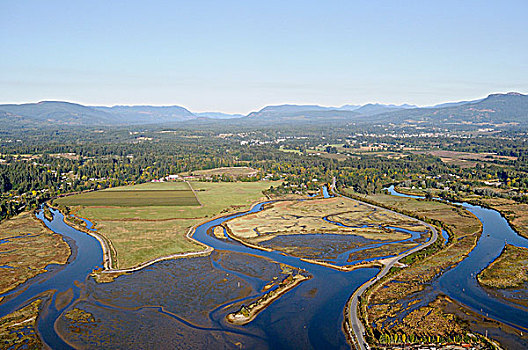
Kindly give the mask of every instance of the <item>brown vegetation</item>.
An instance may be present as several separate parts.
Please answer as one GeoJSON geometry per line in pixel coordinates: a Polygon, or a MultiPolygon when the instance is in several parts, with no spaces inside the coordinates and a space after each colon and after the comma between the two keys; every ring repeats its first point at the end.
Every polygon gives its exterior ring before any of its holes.
{"type": "Polygon", "coordinates": [[[7,349],[34,349],[41,348],[42,344],[38,336],[36,327],[38,311],[42,300],[36,300],[27,306],[1,318],[0,321],[0,347],[7,349]]]}
{"type": "MultiPolygon", "coordinates": [[[[391,242],[410,238],[410,234],[396,231],[388,227],[399,227],[420,232],[426,231],[426,227],[416,221],[386,210],[367,205],[361,202],[341,197],[323,199],[321,198],[302,201],[289,200],[272,203],[266,206],[265,210],[234,219],[227,222],[228,233],[234,238],[252,246],[257,246],[263,249],[273,248],[295,256],[307,259],[320,259],[333,258],[329,255],[335,255],[337,251],[345,251],[376,240],[391,242]],[[289,235],[306,235],[310,242],[301,238],[293,243],[284,241],[289,235]],[[335,234],[345,238],[335,242],[331,249],[325,249],[331,239],[336,239],[335,234]],[[321,241],[309,235],[332,234],[335,235],[321,241]],[[350,239],[346,240],[347,235],[350,239]]],[[[391,247],[394,252],[409,249],[408,245],[391,247]]]]}
{"type": "Polygon", "coordinates": [[[413,294],[425,289],[428,284],[432,282],[435,276],[459,262],[474,248],[482,230],[481,222],[473,215],[462,208],[440,202],[420,200],[386,195],[372,195],[365,198],[370,201],[419,218],[424,221],[437,224],[447,230],[450,235],[448,246],[442,247],[440,240],[435,244],[402,260],[403,263],[411,265],[407,268],[393,271],[367,291],[363,297],[360,311],[366,325],[368,334],[371,341],[375,342],[379,341],[381,335],[403,334],[417,338],[422,337],[437,336],[439,330],[452,336],[465,334],[458,325],[452,324],[453,318],[443,313],[439,308],[438,302],[433,302],[408,314],[401,323],[391,323],[383,326],[389,317],[396,317],[404,311],[402,300],[408,300],[413,303],[413,294]]]}
{"type": "Polygon", "coordinates": [[[71,252],[69,246],[63,239],[61,235],[57,234],[50,230],[39,220],[35,216],[33,212],[24,212],[13,218],[4,221],[0,223],[0,239],[2,242],[0,245],[0,266],[6,266],[0,269],[0,293],[4,293],[14,288],[18,285],[35,276],[46,271],[45,267],[51,264],[65,264],[71,252]]]}
{"type": "Polygon", "coordinates": [[[523,286],[525,282],[528,282],[528,248],[518,247],[510,245],[506,245],[500,256],[478,275],[478,281],[485,286],[495,288],[511,288],[523,286]]]}

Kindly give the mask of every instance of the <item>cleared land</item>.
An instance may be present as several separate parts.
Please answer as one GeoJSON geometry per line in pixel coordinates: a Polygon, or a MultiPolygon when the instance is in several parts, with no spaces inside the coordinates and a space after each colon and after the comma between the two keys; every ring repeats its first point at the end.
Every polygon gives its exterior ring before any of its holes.
{"type": "Polygon", "coordinates": [[[189,183],[181,181],[172,181],[170,182],[149,182],[135,185],[131,186],[124,186],[109,188],[103,191],[148,191],[146,190],[153,191],[184,191],[191,190],[189,183]]]}
{"type": "Polygon", "coordinates": [[[270,204],[265,210],[234,219],[227,222],[227,228],[231,235],[249,244],[257,245],[263,248],[271,248],[304,258],[335,258],[337,254],[363,245],[381,241],[386,242],[403,240],[412,237],[409,233],[398,232],[388,227],[400,227],[419,232],[426,232],[426,227],[402,216],[383,209],[374,208],[351,199],[337,197],[335,198],[306,200],[302,201],[280,201],[270,204]],[[332,241],[332,245],[328,247],[327,241],[332,241]]]}
{"type": "MultiPolygon", "coordinates": [[[[412,312],[403,318],[402,322],[390,321],[398,318],[404,311],[419,299],[418,293],[426,288],[436,275],[457,263],[474,248],[482,230],[481,222],[470,213],[462,208],[434,201],[428,201],[380,194],[362,197],[369,201],[418,217],[424,221],[441,224],[449,233],[450,237],[448,245],[442,248],[441,241],[400,261],[411,266],[401,270],[395,270],[371,288],[364,294],[360,311],[372,344],[384,344],[387,336],[401,336],[405,334],[407,339],[423,339],[432,336],[454,336],[457,332],[461,336],[465,334],[462,330],[463,326],[452,323],[454,319],[450,314],[445,312],[440,303],[434,301],[428,305],[412,312]]],[[[354,192],[348,191],[351,195],[358,196],[354,192]]]]}
{"type": "Polygon", "coordinates": [[[224,176],[233,178],[248,177],[254,176],[258,174],[258,170],[250,167],[220,167],[222,168],[217,168],[205,170],[199,170],[186,173],[182,173],[182,175],[189,175],[201,177],[224,176]]]}
{"type": "MultiPolygon", "coordinates": [[[[203,182],[192,182],[191,185],[202,206],[176,205],[143,205],[139,206],[121,205],[117,206],[83,205],[69,205],[74,213],[95,223],[97,232],[109,241],[115,251],[113,268],[129,268],[157,258],[174,254],[204,250],[202,246],[186,238],[187,233],[191,227],[217,215],[247,208],[251,203],[264,198],[262,191],[267,189],[272,185],[277,186],[277,182],[261,181],[263,182],[227,182],[223,183],[203,182]]],[[[180,191],[184,188],[190,189],[185,182],[166,182],[164,183],[151,183],[111,189],[100,192],[115,193],[136,192],[140,194],[170,191],[180,191]]],[[[75,204],[76,197],[85,195],[81,194],[58,199],[55,203],[65,205],[65,200],[75,204]]]]}
{"type": "Polygon", "coordinates": [[[200,205],[194,193],[187,183],[181,182],[174,182],[172,183],[151,183],[134,186],[113,188],[101,191],[89,192],[71,196],[64,197],[56,200],[56,204],[70,206],[119,206],[130,207],[153,206],[196,206],[200,205]]]}
{"type": "Polygon", "coordinates": [[[511,288],[523,286],[525,282],[528,282],[528,249],[522,247],[518,247],[510,245],[506,245],[500,256],[478,275],[479,282],[484,285],[490,287],[503,289],[504,288],[511,288]]]}
{"type": "Polygon", "coordinates": [[[61,235],[54,233],[44,226],[42,222],[36,218],[33,212],[24,212],[13,218],[3,221],[0,225],[0,267],[0,293],[4,293],[14,288],[18,285],[35,276],[46,271],[45,267],[50,264],[65,264],[70,256],[70,249],[68,245],[63,239],[61,235]]]}

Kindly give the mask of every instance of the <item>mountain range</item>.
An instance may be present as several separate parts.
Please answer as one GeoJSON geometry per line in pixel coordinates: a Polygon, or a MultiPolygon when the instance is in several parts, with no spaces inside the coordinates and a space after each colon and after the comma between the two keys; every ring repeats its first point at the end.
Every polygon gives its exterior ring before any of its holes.
{"type": "Polygon", "coordinates": [[[528,95],[512,92],[504,94],[492,94],[485,98],[477,100],[446,103],[430,107],[419,107],[412,105],[387,105],[383,104],[347,105],[339,107],[327,107],[315,105],[295,105],[289,104],[265,107],[258,111],[246,115],[209,112],[194,113],[181,106],[89,106],[59,101],[44,101],[36,103],[0,105],[0,128],[26,128],[45,127],[134,125],[151,124],[183,123],[193,121],[208,121],[259,124],[290,123],[320,123],[332,121],[340,121],[364,123],[426,123],[439,125],[460,124],[473,124],[477,125],[496,124],[510,124],[528,125],[528,95]]]}

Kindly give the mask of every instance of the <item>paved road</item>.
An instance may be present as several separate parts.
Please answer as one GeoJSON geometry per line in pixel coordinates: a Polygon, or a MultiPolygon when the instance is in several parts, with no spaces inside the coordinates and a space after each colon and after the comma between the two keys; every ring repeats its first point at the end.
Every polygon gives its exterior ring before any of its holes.
{"type": "MultiPolygon", "coordinates": [[[[375,277],[365,283],[359,288],[357,289],[349,300],[347,307],[348,307],[349,323],[353,333],[351,338],[354,340],[356,348],[362,350],[370,348],[364,338],[365,329],[358,316],[358,310],[359,298],[363,292],[387,274],[392,267],[403,258],[427,247],[434,243],[438,237],[438,233],[435,227],[422,221],[385,208],[379,207],[365,202],[361,202],[374,208],[385,210],[419,222],[430,229],[432,233],[431,239],[422,245],[419,246],[396,257],[385,260],[385,266],[375,277]]],[[[347,198],[349,197],[338,194],[340,196],[347,198]]],[[[357,200],[352,198],[348,199],[357,200]]]]}

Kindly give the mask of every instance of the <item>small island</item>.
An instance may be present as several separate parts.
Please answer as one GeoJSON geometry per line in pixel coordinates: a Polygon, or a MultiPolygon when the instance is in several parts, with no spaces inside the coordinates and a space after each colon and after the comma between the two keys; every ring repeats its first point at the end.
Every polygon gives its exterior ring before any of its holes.
{"type": "Polygon", "coordinates": [[[311,277],[300,274],[292,275],[294,274],[290,274],[278,284],[277,288],[268,291],[249,305],[242,305],[238,311],[227,315],[226,320],[230,323],[237,325],[244,325],[250,322],[263,310],[282,295],[295,287],[302,282],[311,278],[311,277]]]}

